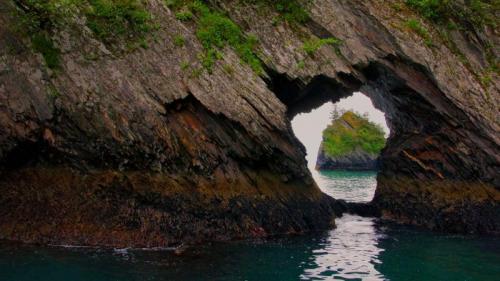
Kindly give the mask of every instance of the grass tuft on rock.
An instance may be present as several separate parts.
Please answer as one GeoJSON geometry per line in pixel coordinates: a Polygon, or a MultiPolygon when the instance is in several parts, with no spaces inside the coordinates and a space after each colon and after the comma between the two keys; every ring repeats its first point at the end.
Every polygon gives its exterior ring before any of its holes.
{"type": "Polygon", "coordinates": [[[429,46],[429,47],[433,45],[432,39],[428,30],[421,24],[419,20],[415,19],[410,19],[406,21],[405,25],[411,30],[421,37],[424,41],[425,45],[429,46]]]}
{"type": "Polygon", "coordinates": [[[312,56],[313,55],[322,47],[326,45],[331,45],[335,47],[337,51],[337,49],[342,43],[342,41],[336,38],[331,37],[329,38],[324,38],[320,39],[316,38],[304,42],[303,47],[302,47],[305,53],[312,56]]]}

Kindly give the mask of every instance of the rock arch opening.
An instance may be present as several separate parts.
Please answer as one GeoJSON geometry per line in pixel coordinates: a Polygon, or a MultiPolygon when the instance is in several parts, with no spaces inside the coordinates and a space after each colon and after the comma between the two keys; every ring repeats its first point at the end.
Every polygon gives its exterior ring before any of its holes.
{"type": "Polygon", "coordinates": [[[488,129],[474,122],[474,115],[459,106],[454,98],[443,91],[442,85],[438,86],[436,80],[423,66],[408,62],[403,59],[390,56],[378,62],[355,66],[351,73],[338,73],[331,77],[324,75],[302,78],[291,78],[285,74],[271,73],[268,83],[269,87],[288,108],[288,117],[291,121],[297,114],[308,112],[328,102],[334,103],[356,92],[361,92],[370,98],[376,108],[384,112],[391,133],[387,140],[387,144],[380,157],[381,167],[377,177],[377,186],[374,198],[370,205],[375,208],[383,217],[391,220],[425,226],[432,229],[446,231],[479,233],[497,231],[500,224],[498,197],[499,179],[496,175],[497,166],[496,145],[488,133],[488,129]]]}
{"type": "Polygon", "coordinates": [[[360,92],[355,92],[353,95],[342,99],[337,103],[327,102],[319,107],[308,112],[304,112],[296,115],[292,120],[292,128],[297,138],[303,143],[306,148],[307,152],[306,158],[308,162],[308,167],[313,168],[317,158],[317,154],[322,138],[322,134],[324,130],[332,122],[332,112],[337,111],[341,114],[349,111],[364,115],[369,121],[374,123],[381,127],[384,133],[385,138],[389,138],[390,130],[386,122],[384,113],[374,107],[370,99],[365,95],[360,92]]]}
{"type": "MultiPolygon", "coordinates": [[[[376,146],[375,140],[380,142],[380,138],[373,140],[373,131],[366,135],[359,137],[360,129],[365,133],[367,128],[372,129],[380,129],[380,133],[384,139],[389,136],[390,131],[385,120],[385,114],[381,111],[376,109],[369,98],[360,92],[356,92],[351,96],[341,99],[338,103],[327,102],[319,107],[308,112],[301,113],[295,116],[292,121],[292,128],[295,135],[305,147],[308,166],[316,183],[327,194],[337,199],[341,199],[350,202],[370,202],[373,198],[376,185],[376,175],[379,169],[378,160],[380,152],[377,147],[377,152],[366,151],[357,144],[353,144],[354,150],[349,150],[338,156],[330,155],[325,148],[325,144],[336,145],[325,138],[324,133],[335,133],[335,126],[341,126],[337,129],[347,130],[332,136],[338,139],[346,138],[348,142],[352,136],[358,141],[365,136],[363,140],[372,142],[363,144],[376,146]],[[362,121],[362,124],[353,124],[348,122],[362,121]],[[357,120],[343,120],[349,116],[357,120]]],[[[384,145],[378,144],[381,149],[384,145]]]]}

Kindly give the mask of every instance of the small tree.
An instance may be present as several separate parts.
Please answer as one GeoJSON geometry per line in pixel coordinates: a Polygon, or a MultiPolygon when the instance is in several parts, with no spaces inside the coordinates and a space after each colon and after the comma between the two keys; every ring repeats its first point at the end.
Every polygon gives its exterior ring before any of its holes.
{"type": "Polygon", "coordinates": [[[330,116],[331,121],[334,121],[340,118],[345,112],[343,110],[339,110],[337,105],[335,104],[333,109],[330,115],[330,116]]]}

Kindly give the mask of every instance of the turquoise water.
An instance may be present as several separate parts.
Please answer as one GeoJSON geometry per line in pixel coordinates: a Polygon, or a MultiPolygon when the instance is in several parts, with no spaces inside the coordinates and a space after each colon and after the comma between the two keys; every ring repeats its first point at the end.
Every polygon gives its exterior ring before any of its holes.
{"type": "Polygon", "coordinates": [[[352,172],[348,171],[313,171],[313,176],[316,182],[325,193],[335,198],[342,199],[352,202],[368,202],[372,200],[375,192],[377,182],[376,181],[377,172],[367,171],[352,172]]]}
{"type": "MultiPolygon", "coordinates": [[[[189,249],[180,257],[167,250],[97,249],[87,248],[39,247],[0,242],[0,281],[38,280],[43,281],[70,281],[185,280],[255,280],[259,281],[300,280],[413,280],[417,281],[434,280],[500,281],[500,239],[491,237],[473,237],[437,234],[404,227],[382,225],[373,219],[347,215],[336,220],[338,226],[335,230],[294,237],[281,237],[265,240],[209,244],[189,249]]],[[[315,174],[315,178],[326,192],[339,198],[354,201],[369,201],[375,189],[375,173],[328,172],[315,174]]]]}

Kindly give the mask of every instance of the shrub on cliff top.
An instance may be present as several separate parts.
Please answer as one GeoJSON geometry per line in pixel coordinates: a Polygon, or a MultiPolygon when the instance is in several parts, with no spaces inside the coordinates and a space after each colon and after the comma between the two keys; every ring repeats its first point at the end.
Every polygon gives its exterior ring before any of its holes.
{"type": "Polygon", "coordinates": [[[383,129],[378,125],[370,121],[365,117],[352,111],[348,111],[341,116],[332,120],[332,123],[323,131],[323,144],[327,155],[334,157],[341,156],[356,150],[359,149],[371,154],[379,154],[384,147],[386,142],[383,129]]]}

